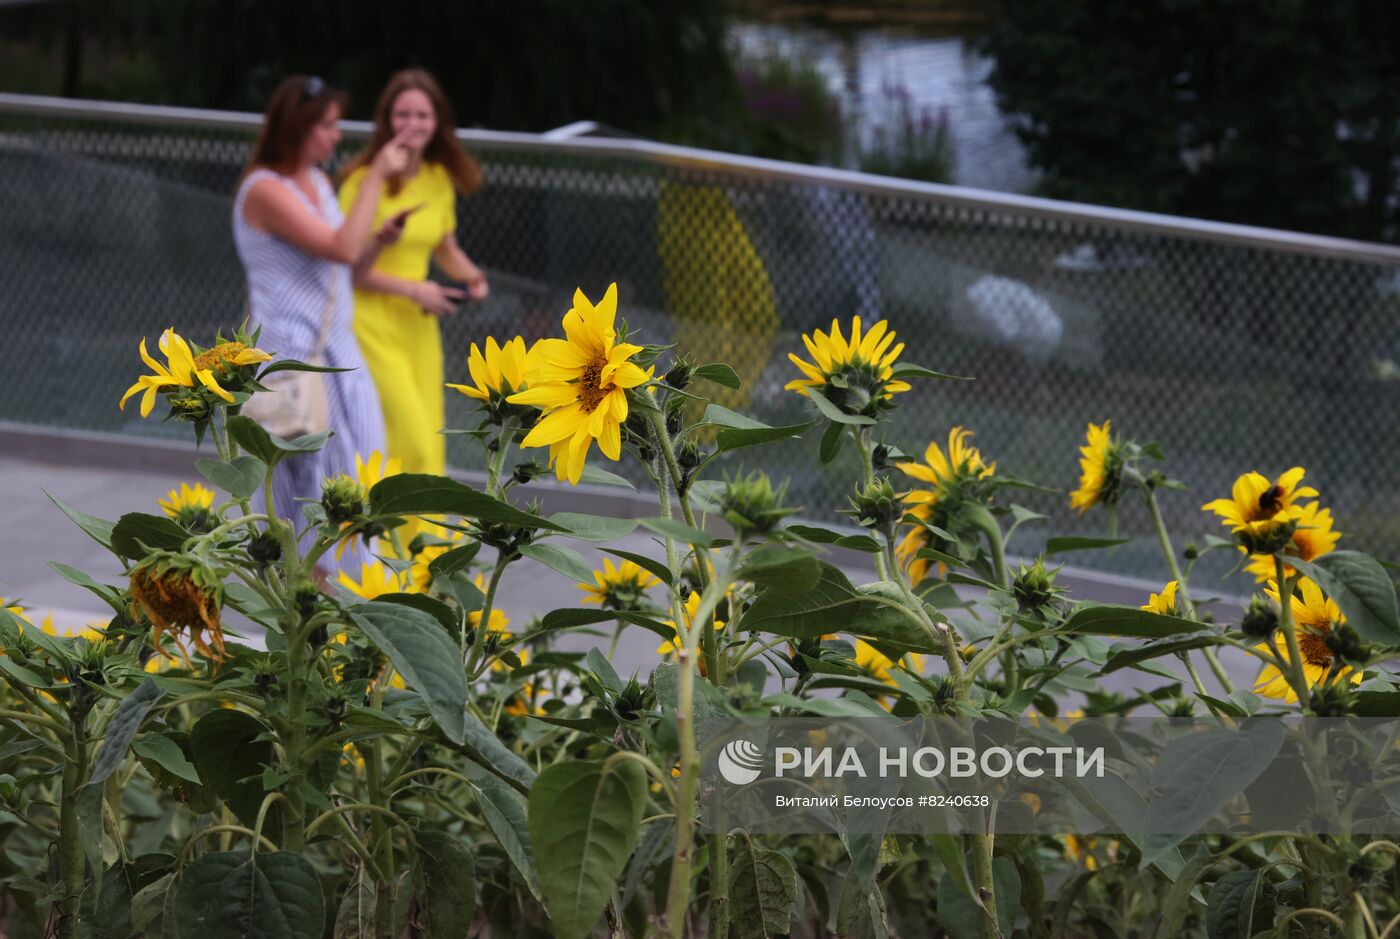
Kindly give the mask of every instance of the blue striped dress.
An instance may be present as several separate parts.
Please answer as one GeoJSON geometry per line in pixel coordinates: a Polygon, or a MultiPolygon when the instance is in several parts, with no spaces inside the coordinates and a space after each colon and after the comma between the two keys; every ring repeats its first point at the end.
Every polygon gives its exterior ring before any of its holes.
{"type": "MultiPolygon", "coordinates": [[[[253,228],[243,216],[244,201],[251,186],[262,179],[274,179],[289,187],[310,209],[336,229],[344,222],[336,195],[322,171],[312,169],[320,204],[315,206],[292,180],[265,168],[249,173],[239,188],[233,207],[233,232],[236,249],[247,273],[250,317],[255,328],[262,328],[258,346],[279,358],[309,359],[318,336],[332,287],[336,296],[323,354],[326,365],[354,370],[326,374],[329,422],[334,433],[323,450],[286,459],[275,468],[272,492],[278,514],[294,521],[298,529],[305,524],[300,504],[320,499],[322,479],[340,472],[355,476],[355,458],[385,449],[385,429],[378,397],[352,331],[353,301],[350,267],[315,257],[276,237],[253,228]]],[[[340,563],[358,581],[361,562],[371,559],[358,545],[354,550],[347,548],[340,563]]]]}

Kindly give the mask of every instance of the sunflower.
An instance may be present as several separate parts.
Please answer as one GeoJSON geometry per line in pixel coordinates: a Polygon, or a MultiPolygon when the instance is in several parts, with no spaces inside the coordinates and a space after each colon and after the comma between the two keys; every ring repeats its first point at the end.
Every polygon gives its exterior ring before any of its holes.
{"type": "Polygon", "coordinates": [[[577,583],[578,588],[586,594],[581,602],[588,604],[598,604],[605,609],[618,610],[640,610],[645,600],[645,591],[660,582],[657,578],[632,561],[624,559],[619,566],[614,566],[610,558],[604,558],[602,570],[593,571],[595,584],[577,583]]]}
{"type": "Polygon", "coordinates": [[[127,400],[139,392],[143,393],[140,409],[142,418],[149,416],[153,409],[157,393],[165,389],[196,388],[202,386],[227,403],[234,403],[234,396],[221,386],[214,373],[216,369],[223,371],[229,366],[240,366],[269,360],[271,356],[261,350],[250,348],[239,342],[222,343],[196,356],[187,342],[172,327],[163,332],[157,347],[166,357],[168,365],[163,366],[148,354],[144,337],[139,346],[140,357],[154,371],[153,375],[141,376],[126,392],[118,405],[123,409],[127,400]]]}
{"type": "Polygon", "coordinates": [[[507,402],[535,406],[544,412],[521,444],[522,448],[549,446],[549,460],[558,478],[576,484],[581,476],[589,450],[596,439],[603,454],[613,461],[621,459],[621,426],[629,414],[626,390],[650,381],[654,368],[643,369],[629,360],[642,350],[642,346],[618,342],[614,325],[618,295],[614,282],[596,307],[577,289],[571,310],[564,316],[563,325],[567,339],[542,339],[527,357],[527,389],[508,396],[507,402]]]}
{"type": "Polygon", "coordinates": [[[451,388],[482,403],[494,417],[504,417],[514,410],[506,401],[510,396],[525,389],[527,373],[532,360],[523,338],[518,336],[499,346],[493,337],[486,337],[484,354],[474,341],[471,345],[468,360],[468,368],[473,384],[446,384],[451,388]]]}
{"type": "MultiPolygon", "coordinates": [[[[985,463],[978,449],[966,443],[973,433],[958,425],[950,430],[946,454],[936,441],[930,442],[925,452],[925,463],[900,462],[895,465],[907,475],[932,485],[930,489],[915,489],[905,494],[903,499],[907,512],[926,522],[932,522],[937,504],[951,500],[968,490],[975,482],[993,476],[996,463],[985,463]]],[[[923,526],[913,525],[896,548],[897,559],[906,568],[913,583],[917,585],[926,577],[930,564],[929,560],[915,557],[920,550],[931,545],[932,535],[923,526]]]]}
{"type": "MultiPolygon", "coordinates": [[[[431,563],[442,555],[459,546],[464,536],[460,531],[441,529],[427,532],[443,541],[426,544],[420,539],[414,543],[421,545],[412,556],[413,563],[408,574],[417,592],[427,592],[432,583],[433,577],[431,563]]],[[[441,526],[432,526],[433,530],[441,526]]]]}
{"type": "MultiPolygon", "coordinates": [[[[1332,669],[1334,656],[1326,641],[1328,633],[1346,621],[1335,601],[1324,595],[1316,583],[1303,577],[1297,584],[1297,593],[1289,597],[1293,620],[1297,626],[1297,638],[1306,680],[1310,687],[1324,682],[1332,669]]],[[[1297,703],[1297,695],[1282,672],[1275,665],[1265,665],[1255,684],[1254,693],[1292,703],[1297,703]]],[[[1274,651],[1282,661],[1288,662],[1287,638],[1280,632],[1274,637],[1274,651]]],[[[1361,671],[1344,666],[1339,673],[1353,684],[1361,683],[1363,677],[1361,671]]],[[[1277,584],[1271,581],[1264,592],[1276,603],[1280,602],[1277,584]]]]}
{"type": "Polygon", "coordinates": [[[212,509],[215,498],[214,492],[198,482],[192,488],[189,484],[181,483],[178,489],[172,488],[159,503],[164,513],[186,529],[193,532],[206,532],[212,530],[216,522],[212,509]]]}
{"type": "Polygon", "coordinates": [[[876,417],[881,409],[889,408],[892,395],[910,390],[908,382],[892,378],[893,365],[904,349],[903,343],[891,346],[896,335],[882,319],[862,335],[861,317],[853,316],[850,342],[843,337],[839,322],[833,318],[829,336],[818,329],[801,337],[815,365],[790,352],[788,358],[807,377],[791,380],[784,388],[806,396],[817,389],[834,405],[846,414],[876,417]]]}
{"type": "Polygon", "coordinates": [[[1178,615],[1176,594],[1179,586],[1178,581],[1174,580],[1167,583],[1159,594],[1151,594],[1148,603],[1140,606],[1141,610],[1172,616],[1178,615]]]}
{"type": "Polygon", "coordinates": [[[546,689],[536,687],[532,682],[526,682],[519,692],[512,695],[503,708],[504,713],[520,717],[533,714],[545,714],[544,710],[537,702],[546,689]]]}
{"type": "MultiPolygon", "coordinates": [[[[1333,519],[1329,509],[1320,509],[1317,502],[1302,504],[1296,528],[1292,534],[1290,546],[1285,546],[1283,553],[1285,557],[1292,556],[1308,562],[1333,551],[1342,534],[1333,530],[1333,519]]],[[[1251,555],[1246,569],[1261,583],[1271,580],[1277,575],[1273,555],[1251,555]]],[[[1295,572],[1285,564],[1285,573],[1289,575],[1295,572]]],[[[1241,552],[1247,552],[1243,546],[1238,547],[1241,552]]]]}
{"type": "MultiPolygon", "coordinates": [[[[684,616],[687,628],[691,627],[699,610],[701,599],[701,592],[692,590],[684,605],[684,616]]],[[[657,653],[667,657],[679,651],[682,647],[681,638],[678,631],[674,637],[658,646],[657,653]]],[[[707,667],[702,656],[698,661],[700,674],[707,677],[707,667]]],[[[714,630],[721,630],[725,625],[724,621],[715,619],[713,625],[714,630]]],[[[676,623],[671,619],[662,621],[676,631],[676,623]]]]}
{"type": "Polygon", "coordinates": [[[857,638],[856,642],[854,663],[870,677],[889,685],[895,686],[895,682],[890,673],[891,669],[902,664],[910,670],[917,672],[923,668],[923,657],[916,653],[908,653],[899,659],[891,659],[871,644],[862,639],[857,638]]]}
{"type": "Polygon", "coordinates": [[[1231,498],[1214,500],[1202,506],[1202,510],[1215,512],[1250,552],[1257,554],[1274,554],[1288,544],[1303,514],[1303,509],[1298,500],[1319,495],[1314,488],[1298,486],[1306,472],[1302,467],[1293,467],[1272,482],[1258,472],[1249,472],[1238,477],[1233,485],[1231,498]]]}
{"type": "Polygon", "coordinates": [[[152,645],[159,654],[169,659],[176,658],[165,649],[161,639],[164,634],[170,634],[187,666],[190,657],[179,636],[186,630],[198,651],[215,662],[222,662],[225,652],[220,617],[222,601],[222,584],[217,574],[183,557],[159,554],[146,559],[132,571],[130,578],[133,616],[144,615],[153,625],[152,645]],[[207,629],[210,636],[207,643],[202,635],[207,629]]]}
{"type": "Polygon", "coordinates": [[[1071,493],[1070,507],[1078,509],[1082,513],[1094,505],[1101,503],[1110,506],[1116,504],[1120,494],[1122,478],[1123,462],[1121,451],[1111,436],[1111,421],[1105,420],[1102,425],[1088,424],[1086,435],[1086,444],[1080,448],[1080,464],[1081,474],[1078,489],[1071,493]]]}
{"type": "Polygon", "coordinates": [[[405,574],[393,572],[388,566],[379,561],[361,562],[361,574],[358,582],[344,571],[340,571],[338,579],[340,585],[355,595],[367,600],[372,600],[384,594],[399,592],[416,592],[413,584],[404,582],[409,579],[405,574]]]}

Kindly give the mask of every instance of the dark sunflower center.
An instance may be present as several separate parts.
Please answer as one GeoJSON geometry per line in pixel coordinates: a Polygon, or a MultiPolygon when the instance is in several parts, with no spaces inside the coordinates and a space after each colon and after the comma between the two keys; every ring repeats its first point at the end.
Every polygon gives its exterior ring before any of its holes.
{"type": "Polygon", "coordinates": [[[1273,485],[1259,497],[1259,509],[1262,517],[1271,516],[1277,512],[1282,505],[1284,492],[1281,487],[1273,485]]]}
{"type": "Polygon", "coordinates": [[[608,390],[601,388],[601,372],[607,361],[601,357],[596,357],[585,366],[579,384],[579,399],[581,406],[585,413],[592,413],[607,396],[608,390]]]}
{"type": "Polygon", "coordinates": [[[1332,662],[1332,654],[1326,643],[1326,633],[1309,631],[1300,633],[1298,638],[1300,652],[1303,658],[1308,664],[1318,667],[1329,668],[1332,662]]]}

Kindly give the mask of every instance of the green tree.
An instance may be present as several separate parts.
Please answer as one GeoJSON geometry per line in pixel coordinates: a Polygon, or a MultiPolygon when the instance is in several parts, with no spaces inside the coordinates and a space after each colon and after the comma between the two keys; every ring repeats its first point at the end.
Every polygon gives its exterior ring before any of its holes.
{"type": "Polygon", "coordinates": [[[1291,0],[1151,0],[1132,4],[1103,0],[1003,0],[1000,19],[983,44],[996,61],[990,80],[1003,110],[1012,115],[1034,165],[1044,173],[1043,192],[1054,197],[1374,240],[1400,240],[1395,191],[1400,142],[1400,62],[1393,40],[1400,30],[1400,7],[1377,0],[1338,0],[1327,5],[1291,0]]]}

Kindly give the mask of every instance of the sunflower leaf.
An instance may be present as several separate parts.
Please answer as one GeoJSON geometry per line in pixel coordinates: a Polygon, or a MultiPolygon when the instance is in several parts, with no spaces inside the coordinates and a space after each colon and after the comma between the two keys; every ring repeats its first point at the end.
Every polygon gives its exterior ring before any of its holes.
{"type": "Polygon", "coordinates": [[[630,481],[619,475],[590,464],[586,464],[580,478],[580,483],[585,483],[623,487],[636,491],[635,485],[630,481]]]}
{"type": "Polygon", "coordinates": [[[902,380],[910,378],[921,378],[946,381],[971,381],[971,377],[946,374],[928,369],[913,363],[905,362],[899,362],[892,367],[891,378],[897,380],[902,380]]]}
{"type": "Polygon", "coordinates": [[[593,572],[586,560],[578,552],[563,546],[546,543],[536,543],[523,546],[519,549],[520,554],[556,571],[577,582],[586,583],[593,583],[593,572]]]}
{"type": "Polygon", "coordinates": [[[559,512],[550,516],[549,520],[556,530],[562,531],[575,538],[590,541],[610,541],[630,534],[637,526],[637,520],[568,512],[559,512]]]}
{"type": "Polygon", "coordinates": [[[741,385],[740,378],[732,367],[725,363],[717,362],[703,365],[696,368],[693,373],[693,377],[702,378],[732,389],[739,389],[741,385]]]}
{"type": "Polygon", "coordinates": [[[464,714],[469,692],[457,645],[431,614],[402,604],[372,601],[349,609],[350,616],[360,628],[390,660],[408,684],[423,700],[439,726],[455,744],[464,741],[464,714]]]}
{"type": "Polygon", "coordinates": [[[842,411],[834,404],[820,391],[814,388],[807,388],[807,395],[827,419],[841,424],[860,425],[875,425],[876,419],[860,415],[850,415],[842,411]]]}
{"type": "Polygon", "coordinates": [[[741,429],[727,429],[719,432],[715,441],[720,452],[726,452],[742,448],[797,436],[815,426],[816,421],[810,421],[801,424],[776,427],[765,427],[741,429]]]}
{"type": "Polygon", "coordinates": [[[1127,607],[1104,605],[1085,605],[1074,611],[1068,619],[1055,632],[1151,639],[1161,638],[1199,631],[1206,628],[1206,624],[1190,620],[1127,607]]]}
{"type": "Polygon", "coordinates": [[[1207,901],[1206,926],[1209,939],[1247,939],[1256,933],[1256,917],[1261,925],[1272,922],[1271,904],[1262,903],[1265,882],[1263,869],[1228,872],[1213,885],[1207,901]],[[1269,914],[1256,916],[1256,911],[1269,914]]]}
{"type": "Polygon", "coordinates": [[[179,551],[191,534],[170,518],[142,513],[129,513],[122,516],[113,529],[111,537],[111,549],[121,557],[134,560],[144,559],[151,550],[179,551]]]}
{"type": "Polygon", "coordinates": [[[1083,550],[1094,550],[1114,547],[1133,540],[1128,538],[1106,538],[1071,536],[1051,537],[1047,542],[1043,555],[1047,557],[1060,553],[1083,550]]]}
{"type": "Polygon", "coordinates": [[[86,533],[104,547],[111,549],[111,536],[115,523],[83,513],[69,507],[46,492],[47,496],[63,513],[86,533]]]}
{"type": "Polygon", "coordinates": [[[267,465],[256,456],[245,454],[235,457],[230,463],[206,458],[196,460],[196,468],[198,472],[215,485],[228,492],[236,499],[245,499],[250,497],[262,483],[267,471],[267,465]]]}
{"type": "Polygon", "coordinates": [[[1392,646],[1400,645],[1400,619],[1397,615],[1396,593],[1393,583],[1379,563],[1368,555],[1354,551],[1337,551],[1308,562],[1292,558],[1286,562],[1309,577],[1337,604],[1347,621],[1365,640],[1392,646]]]}
{"type": "Polygon", "coordinates": [[[673,574],[664,563],[636,553],[610,548],[602,548],[603,552],[631,561],[657,577],[669,586],[673,584],[674,580],[673,574]]]}
{"type": "Polygon", "coordinates": [[[716,538],[679,520],[658,517],[637,519],[636,523],[656,533],[693,545],[704,547],[714,547],[716,543],[716,538]]]}
{"type": "Polygon", "coordinates": [[[843,424],[836,422],[831,422],[823,434],[820,444],[819,453],[821,464],[829,464],[838,456],[845,438],[845,429],[843,424]]]}
{"type": "Polygon", "coordinates": [[[370,514],[379,517],[414,515],[454,515],[481,521],[555,531],[566,531],[564,527],[551,521],[524,511],[494,497],[451,479],[434,475],[405,473],[387,477],[375,485],[369,492],[370,514]]]}

